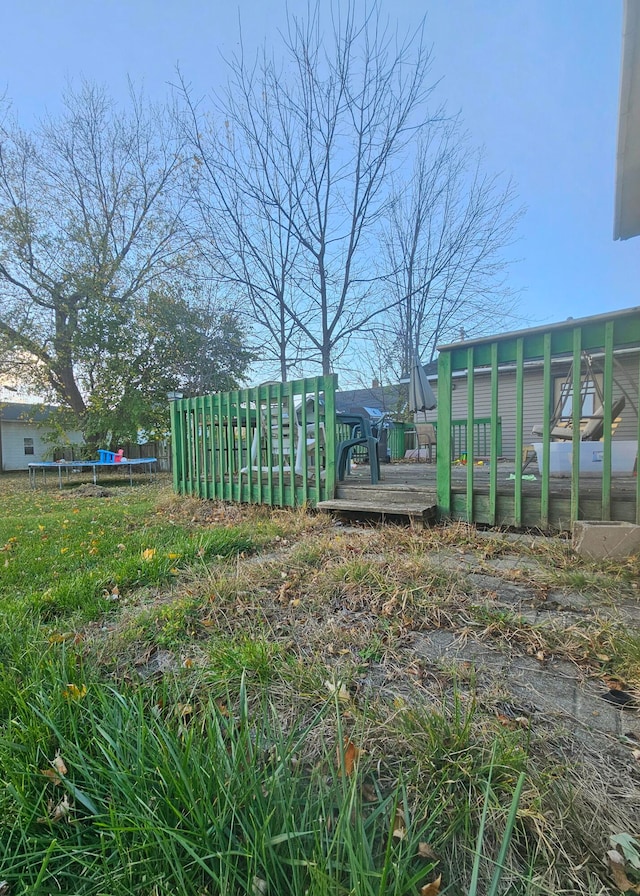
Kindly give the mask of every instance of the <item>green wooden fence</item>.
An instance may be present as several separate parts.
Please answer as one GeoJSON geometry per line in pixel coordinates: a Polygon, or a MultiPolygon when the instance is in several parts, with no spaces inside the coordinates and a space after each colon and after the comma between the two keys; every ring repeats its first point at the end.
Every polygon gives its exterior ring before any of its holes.
{"type": "Polygon", "coordinates": [[[337,380],[335,376],[301,379],[293,382],[267,384],[252,388],[171,402],[174,489],[178,492],[205,498],[248,503],[261,503],[279,506],[313,505],[333,494],[335,486],[336,427],[326,422],[335,420],[335,393],[337,380]]]}
{"type": "MultiPolygon", "coordinates": [[[[615,483],[616,459],[623,448],[634,460],[640,438],[640,308],[441,347],[438,376],[437,463],[437,501],[439,516],[484,524],[558,529],[578,519],[640,521],[640,482],[628,468],[624,489],[615,483]],[[580,400],[568,401],[566,370],[580,371],[586,357],[598,370],[602,440],[595,442],[580,441],[588,410],[581,389],[580,400]],[[569,409],[561,422],[572,437],[561,444],[552,440],[559,393],[569,409]],[[524,465],[525,449],[537,443],[535,482],[524,465]],[[515,472],[507,475],[501,461],[503,437],[515,461],[515,472]],[[452,460],[466,454],[462,484],[459,474],[452,475],[452,460]],[[554,465],[562,457],[569,480],[554,479],[554,465]],[[625,399],[619,428],[612,412],[625,399]],[[584,466],[597,468],[598,476],[586,481],[584,466]],[[540,435],[532,437],[531,414],[535,413],[540,435]],[[473,421],[473,438],[469,437],[467,421],[473,421]],[[456,417],[452,414],[455,377],[456,417]],[[479,470],[474,462],[481,457],[485,462],[479,470]]],[[[336,421],[335,405],[336,377],[329,376],[272,384],[171,403],[174,487],[178,492],[219,500],[287,506],[313,505],[334,495],[336,480],[336,452],[338,441],[347,435],[336,421]]],[[[391,433],[390,448],[393,457],[402,457],[404,426],[391,433]]]]}
{"type": "MultiPolygon", "coordinates": [[[[485,417],[473,419],[473,453],[475,457],[480,458],[490,457],[491,451],[491,418],[485,417]]],[[[468,419],[452,419],[451,424],[451,437],[450,448],[452,461],[467,455],[468,425],[468,419]]],[[[502,419],[499,415],[496,422],[497,432],[496,449],[498,458],[502,455],[502,419]]],[[[437,435],[438,427],[437,420],[434,425],[437,435]]]]}
{"type": "Polygon", "coordinates": [[[437,502],[441,516],[494,525],[531,526],[557,529],[557,521],[584,519],[640,521],[640,480],[636,477],[626,491],[612,488],[612,452],[622,448],[619,429],[613,439],[612,407],[622,394],[625,399],[624,419],[625,446],[635,456],[640,438],[638,411],[640,403],[640,307],[626,311],[447,346],[440,348],[438,372],[438,396],[437,502]],[[564,443],[570,488],[558,488],[552,474],[559,451],[551,436],[556,396],[556,373],[569,367],[581,371],[585,358],[594,359],[602,385],[602,441],[589,443],[580,442],[585,410],[581,401],[573,401],[567,425],[572,436],[571,441],[564,443]],[[479,386],[490,403],[488,434],[490,458],[488,484],[485,465],[482,488],[474,478],[475,439],[467,445],[466,487],[460,490],[453,481],[450,459],[452,455],[452,392],[454,375],[457,390],[466,379],[467,419],[476,419],[479,386]],[[515,426],[515,472],[507,487],[499,467],[499,421],[506,425],[503,396],[508,380],[514,410],[508,425],[515,426]],[[539,463],[542,469],[535,485],[526,480],[530,473],[522,470],[523,449],[534,440],[524,421],[532,404],[540,408],[539,463]],[[598,456],[598,479],[585,479],[585,450],[598,456]]]}

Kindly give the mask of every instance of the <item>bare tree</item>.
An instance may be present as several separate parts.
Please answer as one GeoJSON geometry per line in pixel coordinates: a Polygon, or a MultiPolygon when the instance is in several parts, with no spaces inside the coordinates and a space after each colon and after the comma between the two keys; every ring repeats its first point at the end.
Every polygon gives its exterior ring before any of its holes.
{"type": "Polygon", "coordinates": [[[378,228],[389,201],[392,175],[416,130],[425,125],[425,103],[431,89],[426,83],[429,61],[420,30],[403,40],[385,26],[376,3],[360,22],[352,1],[333,17],[330,42],[325,45],[320,20],[320,4],[310,8],[306,20],[289,15],[283,41],[283,62],[278,64],[265,52],[252,64],[241,54],[229,61],[229,87],[217,101],[217,123],[208,124],[182,84],[187,101],[187,127],[199,171],[197,201],[220,275],[228,277],[246,291],[257,319],[276,341],[282,377],[286,372],[289,354],[295,339],[295,362],[312,358],[328,374],[354,334],[362,330],[386,306],[380,287],[378,228]]]}
{"type": "MultiPolygon", "coordinates": [[[[303,362],[300,328],[296,320],[307,320],[295,288],[295,267],[300,247],[287,224],[293,208],[293,171],[286,167],[286,161],[277,169],[264,164],[264,150],[274,138],[267,127],[258,128],[257,121],[253,121],[254,133],[248,135],[242,131],[242,116],[236,111],[237,126],[232,130],[228,117],[220,134],[201,120],[183,81],[182,92],[186,102],[186,131],[195,151],[191,182],[191,193],[201,224],[197,238],[203,247],[205,264],[213,270],[214,277],[232,289],[237,298],[236,307],[258,331],[262,363],[276,363],[282,382],[303,362]]],[[[244,84],[243,102],[249,103],[250,85],[244,84]]],[[[229,99],[229,108],[234,102],[232,94],[229,99]]]]}
{"type": "Polygon", "coordinates": [[[90,350],[87,341],[115,320],[126,328],[128,303],[147,295],[151,287],[174,281],[190,250],[184,236],[175,190],[184,162],[184,153],[167,115],[149,107],[131,90],[129,111],[118,110],[103,90],[85,83],[79,91],[67,93],[63,115],[44,120],[30,135],[7,117],[0,126],[0,341],[13,357],[29,363],[32,375],[82,422],[87,408],[88,392],[79,358],[90,350]],[[119,312],[101,317],[102,308],[119,312]]]}
{"type": "Polygon", "coordinates": [[[472,152],[457,122],[449,121],[423,132],[417,153],[411,181],[398,189],[387,220],[384,244],[390,276],[388,280],[394,299],[385,317],[379,338],[388,361],[402,377],[407,375],[415,352],[428,361],[434,360],[437,343],[478,335],[495,329],[497,322],[512,313],[517,298],[506,285],[507,262],[503,253],[513,240],[516,226],[523,210],[517,207],[513,184],[483,173],[481,155],[472,152]]]}

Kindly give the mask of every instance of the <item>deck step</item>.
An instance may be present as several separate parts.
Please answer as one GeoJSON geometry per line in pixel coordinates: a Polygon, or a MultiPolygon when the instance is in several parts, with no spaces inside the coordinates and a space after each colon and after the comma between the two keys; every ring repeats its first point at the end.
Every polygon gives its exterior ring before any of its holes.
{"type": "Polygon", "coordinates": [[[353,501],[359,501],[364,503],[401,505],[406,504],[413,506],[421,504],[425,507],[437,504],[437,498],[435,489],[425,489],[397,486],[386,486],[382,489],[376,486],[366,486],[337,483],[335,498],[353,501]]]}
{"type": "Polygon", "coordinates": [[[409,501],[395,502],[379,495],[377,499],[360,497],[356,498],[337,498],[320,502],[316,505],[318,510],[349,514],[374,515],[383,519],[389,517],[403,517],[411,520],[426,523],[432,522],[436,518],[437,505],[421,501],[409,501]]]}

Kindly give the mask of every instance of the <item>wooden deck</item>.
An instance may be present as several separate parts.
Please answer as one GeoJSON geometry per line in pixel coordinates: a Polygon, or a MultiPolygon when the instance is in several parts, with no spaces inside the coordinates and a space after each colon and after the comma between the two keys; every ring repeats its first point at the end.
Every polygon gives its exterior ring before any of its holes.
{"type": "MultiPolygon", "coordinates": [[[[436,464],[400,461],[381,466],[382,481],[376,485],[371,485],[369,467],[365,465],[354,467],[344,483],[338,483],[335,499],[319,503],[318,508],[355,516],[382,519],[406,519],[428,523],[436,516],[436,464]]],[[[550,481],[549,528],[555,530],[570,530],[571,479],[564,477],[552,477],[550,481]]],[[[636,523],[636,477],[615,477],[611,479],[612,519],[636,523]]],[[[498,526],[513,526],[515,481],[508,478],[515,470],[513,461],[499,462],[497,498],[498,526]]],[[[590,475],[580,478],[579,515],[581,519],[602,519],[602,477],[590,475]]],[[[533,463],[525,471],[536,476],[536,481],[522,481],[522,493],[527,499],[524,503],[526,510],[523,522],[524,527],[539,528],[541,484],[537,468],[533,463]]],[[[488,516],[489,492],[489,464],[475,467],[473,497],[477,522],[482,522],[483,507],[487,508],[487,523],[491,522],[488,516]]],[[[453,519],[466,519],[466,501],[467,467],[455,464],[452,469],[453,519]]]]}

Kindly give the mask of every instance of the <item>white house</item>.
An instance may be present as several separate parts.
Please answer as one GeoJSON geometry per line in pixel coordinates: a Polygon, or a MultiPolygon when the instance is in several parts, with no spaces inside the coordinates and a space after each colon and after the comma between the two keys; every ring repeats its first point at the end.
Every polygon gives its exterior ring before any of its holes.
{"type": "MultiPolygon", "coordinates": [[[[47,419],[55,409],[51,406],[11,402],[0,403],[0,472],[4,472],[28,469],[28,463],[52,460],[54,444],[46,437],[53,432],[46,424],[47,419]]],[[[82,445],[83,439],[81,432],[66,432],[64,436],[65,446],[82,445]]]]}

